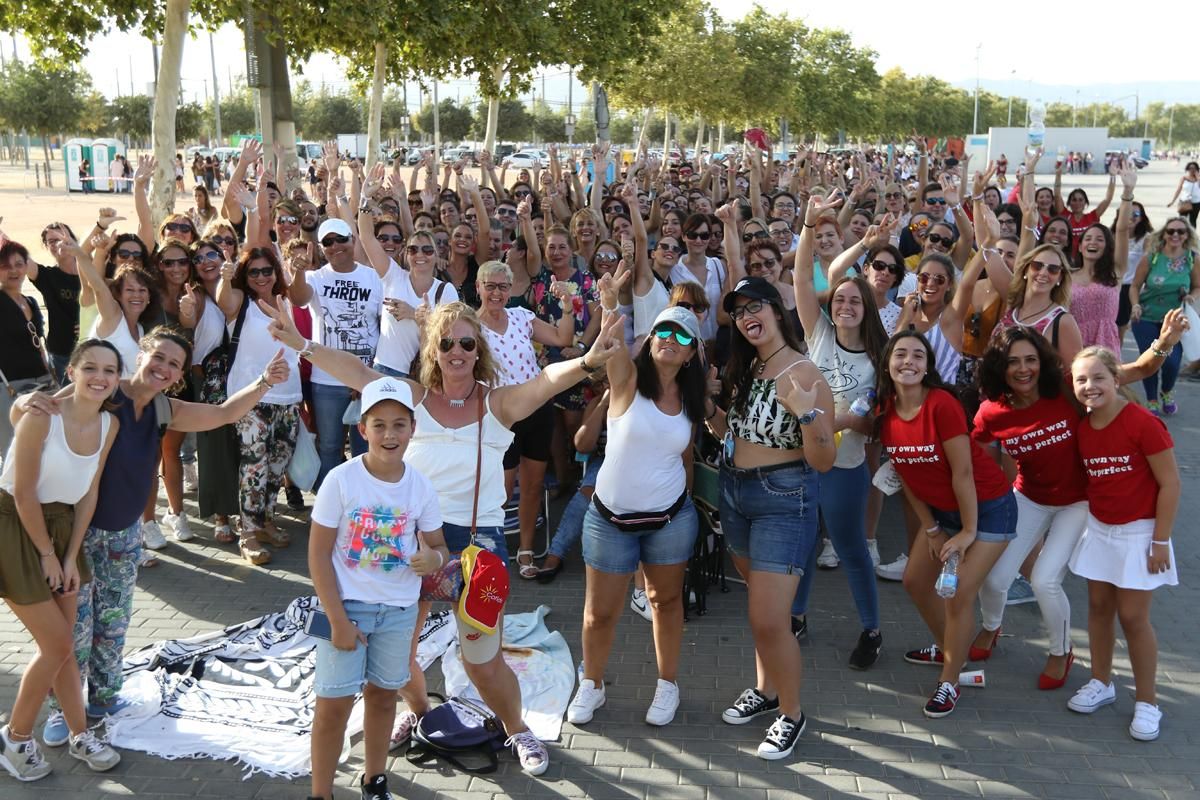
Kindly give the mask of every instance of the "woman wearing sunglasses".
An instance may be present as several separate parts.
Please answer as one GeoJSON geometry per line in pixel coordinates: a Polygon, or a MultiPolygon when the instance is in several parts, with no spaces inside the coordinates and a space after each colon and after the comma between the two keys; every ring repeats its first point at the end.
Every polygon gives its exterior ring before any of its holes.
{"type": "Polygon", "coordinates": [[[902,309],[893,299],[907,273],[903,256],[897,248],[891,244],[892,232],[898,224],[895,217],[889,212],[882,217],[879,224],[870,226],[855,246],[846,248],[831,265],[829,278],[835,285],[852,272],[865,278],[870,288],[886,335],[890,336],[895,331],[902,309]]]}
{"type": "Polygon", "coordinates": [[[778,291],[764,278],[743,278],[725,298],[722,305],[733,321],[731,356],[724,373],[721,405],[710,412],[709,430],[723,440],[720,518],[734,563],[749,588],[749,618],[755,641],[757,673],[754,687],[746,689],[721,715],[725,723],[740,725],[766,713],[774,718],[757,752],[762,759],[775,760],[789,757],[806,725],[800,702],[801,658],[798,642],[791,634],[791,605],[817,538],[818,472],[829,471],[835,460],[833,396],[818,367],[801,354],[804,347],[787,321],[778,291]]]}
{"type": "Polygon", "coordinates": [[[994,253],[984,253],[988,278],[1005,299],[1005,308],[993,332],[993,337],[1006,328],[1017,326],[1030,328],[1048,339],[1064,364],[1069,364],[1082,345],[1082,339],[1077,322],[1067,309],[1070,297],[1071,275],[1066,266],[1068,262],[1064,251],[1055,245],[1043,244],[1018,258],[1011,269],[1005,260],[994,253]]]}
{"type": "Polygon", "coordinates": [[[954,264],[948,256],[937,251],[922,256],[917,269],[917,289],[906,297],[896,330],[911,328],[924,335],[935,357],[935,368],[943,383],[953,386],[957,379],[963,344],[965,313],[971,299],[975,283],[979,278],[982,264],[979,259],[973,259],[964,272],[961,286],[956,286],[954,264]]]}
{"type": "MultiPolygon", "coordinates": [[[[503,457],[513,439],[512,426],[535,412],[559,393],[579,382],[625,348],[621,335],[622,320],[615,315],[605,320],[595,344],[585,356],[546,366],[533,381],[491,389],[496,380],[495,361],[474,311],[460,302],[436,308],[427,321],[427,334],[422,346],[421,383],[407,379],[416,402],[416,424],[405,460],[427,478],[439,493],[447,542],[452,553],[462,551],[471,541],[471,525],[475,525],[474,542],[508,561],[503,529],[504,509],[503,457]],[[473,501],[478,476],[478,502],[473,501]]],[[[460,632],[465,671],[487,705],[498,715],[526,773],[540,776],[550,764],[545,746],[530,732],[521,717],[521,697],[516,678],[500,654],[502,623],[495,634],[467,637],[465,629],[460,632]]],[[[272,336],[348,387],[357,391],[382,376],[351,355],[303,339],[287,314],[275,306],[259,305],[273,319],[272,336]]],[[[399,714],[392,740],[397,747],[407,741],[416,722],[429,708],[422,671],[414,667],[411,681],[400,691],[412,711],[399,714]]],[[[419,618],[415,629],[420,632],[423,619],[419,618]]]]}
{"type": "MultiPolygon", "coordinates": [[[[1133,333],[1140,349],[1145,350],[1153,340],[1158,327],[1170,309],[1178,307],[1181,302],[1194,305],[1196,297],[1200,296],[1200,272],[1196,264],[1200,248],[1195,231],[1185,218],[1179,217],[1168,221],[1163,228],[1149,236],[1145,254],[1141,260],[1129,289],[1133,333]]],[[[1173,391],[1182,358],[1182,346],[1172,348],[1162,368],[1161,395],[1158,375],[1152,375],[1142,380],[1149,410],[1158,415],[1174,415],[1179,408],[1173,391]]]]}
{"type": "Polygon", "coordinates": [[[1148,237],[1154,228],[1142,203],[1134,200],[1126,216],[1120,210],[1111,227],[1114,234],[1124,223],[1129,223],[1126,269],[1122,278],[1117,319],[1119,341],[1123,342],[1130,325],[1131,307],[1128,291],[1145,251],[1148,237]]]}
{"type": "MultiPolygon", "coordinates": [[[[686,252],[676,263],[671,272],[672,283],[690,280],[703,286],[711,306],[717,306],[724,292],[727,271],[718,259],[707,256],[707,247],[713,232],[707,215],[693,213],[687,217],[682,229],[683,241],[686,252]]],[[[701,336],[708,347],[716,340],[717,321],[714,314],[701,328],[701,336]]]]}

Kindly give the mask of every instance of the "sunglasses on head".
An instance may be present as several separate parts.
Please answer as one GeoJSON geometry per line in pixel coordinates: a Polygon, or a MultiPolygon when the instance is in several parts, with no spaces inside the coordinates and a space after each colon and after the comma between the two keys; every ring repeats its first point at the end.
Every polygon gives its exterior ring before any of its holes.
{"type": "Polygon", "coordinates": [[[752,233],[748,232],[743,233],[742,240],[745,244],[755,239],[762,239],[769,238],[770,234],[766,231],[757,231],[752,233]]]}
{"type": "Polygon", "coordinates": [[[1164,228],[1164,235],[1169,236],[1187,236],[1187,228],[1164,228]]]}
{"type": "Polygon", "coordinates": [[[753,299],[741,306],[734,308],[729,314],[730,318],[735,322],[739,321],[748,314],[756,314],[760,312],[766,304],[764,301],[753,299]]]}
{"type": "Polygon", "coordinates": [[[299,218],[293,215],[281,215],[276,218],[277,224],[291,225],[295,225],[299,223],[299,218]]]}
{"type": "Polygon", "coordinates": [[[944,197],[928,197],[924,200],[926,204],[941,205],[945,205],[946,201],[944,197]]]}
{"type": "Polygon", "coordinates": [[[321,245],[324,247],[329,247],[338,244],[344,244],[349,243],[352,237],[335,234],[330,234],[321,240],[321,245]]]}
{"type": "Polygon", "coordinates": [[[1040,272],[1044,270],[1048,271],[1052,275],[1056,275],[1060,274],[1063,268],[1061,264],[1052,264],[1034,260],[1029,263],[1029,269],[1033,272],[1040,272]]]}
{"type": "Polygon", "coordinates": [[[439,340],[439,349],[444,353],[449,353],[456,343],[466,352],[473,352],[476,348],[477,343],[475,337],[462,337],[458,338],[444,337],[439,340]]]}
{"type": "Polygon", "coordinates": [[[656,246],[660,251],[667,252],[674,252],[681,255],[686,249],[680,245],[672,245],[666,242],[661,242],[656,246]]]}
{"type": "Polygon", "coordinates": [[[947,237],[936,233],[930,233],[926,238],[930,243],[937,244],[943,244],[947,246],[953,245],[955,240],[951,237],[947,237]]]}
{"type": "Polygon", "coordinates": [[[918,283],[922,285],[932,282],[937,286],[943,286],[948,283],[948,279],[945,275],[926,272],[924,273],[920,273],[917,277],[918,283]]]}
{"type": "Polygon", "coordinates": [[[694,240],[707,241],[710,237],[710,233],[706,231],[693,231],[684,233],[685,238],[694,240]]]}
{"type": "Polygon", "coordinates": [[[409,255],[417,255],[418,253],[430,256],[436,252],[435,246],[429,245],[419,245],[411,244],[407,246],[406,250],[409,255]]]}
{"type": "Polygon", "coordinates": [[[694,337],[674,328],[664,326],[655,329],[653,332],[658,339],[665,340],[674,337],[675,341],[681,346],[689,346],[695,341],[694,337]]]}
{"type": "Polygon", "coordinates": [[[188,223],[182,222],[172,222],[166,224],[163,228],[167,231],[178,233],[189,232],[193,230],[192,226],[188,223]]]}
{"type": "Polygon", "coordinates": [[[114,257],[119,260],[129,260],[142,258],[143,252],[140,250],[132,250],[121,248],[114,251],[114,257]]]}
{"type": "Polygon", "coordinates": [[[404,241],[404,237],[399,234],[377,234],[375,237],[378,242],[383,243],[392,243],[399,244],[404,241]]]}
{"type": "Polygon", "coordinates": [[[191,263],[191,259],[187,257],[171,258],[164,258],[166,257],[160,259],[160,265],[167,267],[177,267],[186,266],[191,263]]]}
{"type": "Polygon", "coordinates": [[[252,278],[269,277],[274,275],[276,271],[274,267],[269,266],[267,267],[248,268],[246,274],[248,278],[252,278]]]}

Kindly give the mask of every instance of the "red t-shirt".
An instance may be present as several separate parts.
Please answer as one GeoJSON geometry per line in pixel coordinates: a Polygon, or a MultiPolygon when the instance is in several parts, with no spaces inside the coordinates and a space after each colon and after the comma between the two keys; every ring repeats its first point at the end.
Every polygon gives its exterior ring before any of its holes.
{"type": "MultiPolygon", "coordinates": [[[[891,408],[885,413],[880,437],[893,465],[910,490],[922,501],[942,511],[958,510],[958,502],[953,490],[951,467],[946,457],[943,444],[947,440],[968,434],[966,416],[962,406],[949,392],[939,389],[931,389],[918,413],[912,420],[904,421],[891,408]]],[[[993,500],[1009,492],[1010,486],[1000,467],[973,440],[969,440],[977,501],[993,500]]]]}
{"type": "Polygon", "coordinates": [[[1084,419],[1078,427],[1078,447],[1087,476],[1087,495],[1090,513],[1102,522],[1109,524],[1123,524],[1138,520],[1155,518],[1159,487],[1146,458],[1173,447],[1173,442],[1164,423],[1136,403],[1129,402],[1109,425],[1099,430],[1093,429],[1090,419],[1084,419]]]}
{"type": "Polygon", "coordinates": [[[1017,464],[1018,472],[1015,488],[1032,501],[1046,506],[1064,506],[1086,499],[1087,480],[1078,451],[1077,430],[1080,420],[1080,414],[1065,396],[1054,398],[1041,398],[1027,408],[1015,409],[1002,402],[984,400],[977,413],[972,437],[981,444],[997,441],[1017,464]]]}
{"type": "Polygon", "coordinates": [[[1082,236],[1086,229],[1092,225],[1099,222],[1099,215],[1094,211],[1089,211],[1077,220],[1068,210],[1062,213],[1071,228],[1071,242],[1070,255],[1074,256],[1081,242],[1082,236]]]}

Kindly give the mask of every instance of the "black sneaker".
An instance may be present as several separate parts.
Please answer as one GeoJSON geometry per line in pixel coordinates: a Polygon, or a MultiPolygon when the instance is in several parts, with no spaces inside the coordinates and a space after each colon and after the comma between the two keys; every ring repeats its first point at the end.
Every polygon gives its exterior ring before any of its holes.
{"type": "Polygon", "coordinates": [[[386,774],[380,774],[375,776],[361,786],[361,796],[362,800],[392,800],[392,796],[388,793],[386,774]]]}
{"type": "Polygon", "coordinates": [[[804,731],[806,724],[805,716],[801,713],[798,720],[793,720],[781,714],[776,719],[768,730],[763,742],[758,746],[757,753],[759,757],[768,760],[778,760],[790,756],[799,737],[804,731]]]}
{"type": "Polygon", "coordinates": [[[301,490],[297,487],[288,485],[285,489],[286,502],[289,508],[293,510],[300,511],[305,509],[305,504],[301,490]]]}
{"type": "Polygon", "coordinates": [[[849,658],[849,666],[856,670],[865,670],[872,666],[878,660],[882,643],[881,633],[864,630],[860,635],[858,642],[849,658]]]}
{"type": "Polygon", "coordinates": [[[802,615],[798,617],[792,615],[791,622],[792,633],[798,641],[807,637],[808,632],[807,615],[802,615]]]}
{"type": "Polygon", "coordinates": [[[766,697],[755,688],[747,688],[734,702],[731,706],[722,712],[722,718],[726,723],[736,725],[745,724],[760,715],[766,713],[777,712],[779,705],[778,698],[770,699],[766,697]]]}
{"type": "Polygon", "coordinates": [[[939,718],[947,716],[954,711],[959,695],[957,687],[947,681],[941,681],[924,708],[925,715],[930,718],[939,718]]]}

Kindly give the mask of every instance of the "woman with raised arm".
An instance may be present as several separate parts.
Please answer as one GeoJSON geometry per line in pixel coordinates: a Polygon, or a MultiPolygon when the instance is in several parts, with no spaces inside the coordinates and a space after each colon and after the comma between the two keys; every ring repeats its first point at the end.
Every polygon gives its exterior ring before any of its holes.
{"type": "Polygon", "coordinates": [[[1118,172],[1118,162],[1115,158],[1109,165],[1109,180],[1105,197],[1093,210],[1088,210],[1088,194],[1081,188],[1073,189],[1068,195],[1066,203],[1063,203],[1061,192],[1061,169],[1056,173],[1055,190],[1055,200],[1056,208],[1061,209],[1068,223],[1071,237],[1069,252],[1072,257],[1077,253],[1084,233],[1090,226],[1098,223],[1111,204],[1114,197],[1118,172]]]}
{"type": "Polygon", "coordinates": [[[98,316],[87,336],[111,342],[122,356],[123,377],[128,377],[133,371],[138,351],[138,342],[143,334],[143,323],[158,319],[160,315],[157,287],[153,276],[139,265],[125,263],[118,266],[110,280],[101,277],[111,250],[118,248],[116,239],[98,233],[93,239],[95,247],[91,258],[78,245],[74,245],[81,276],[92,292],[98,309],[98,316]]]}
{"type": "MultiPolygon", "coordinates": [[[[475,313],[461,302],[435,308],[427,321],[427,334],[422,346],[422,382],[410,381],[416,403],[416,428],[405,460],[430,480],[441,499],[445,534],[451,553],[459,552],[472,542],[471,525],[475,526],[474,543],[508,561],[503,529],[504,503],[503,457],[513,439],[512,427],[606,362],[624,345],[619,335],[623,321],[618,316],[604,321],[599,337],[585,356],[545,366],[535,379],[522,384],[495,388],[496,372],[492,353],[475,313]],[[478,447],[482,447],[482,462],[477,471],[478,447]],[[478,503],[473,501],[478,480],[478,503]]],[[[494,635],[460,635],[465,670],[487,705],[499,716],[524,771],[540,776],[550,764],[546,748],[522,722],[520,692],[516,678],[501,656],[501,626],[494,635]]],[[[259,307],[274,319],[271,335],[355,391],[381,376],[352,355],[303,340],[286,312],[261,302],[259,307]]],[[[400,691],[412,710],[399,715],[392,741],[397,745],[405,743],[419,718],[428,708],[422,672],[414,668],[409,684],[400,691]]]]}
{"type": "Polygon", "coordinates": [[[1189,161],[1185,166],[1185,173],[1181,178],[1171,199],[1167,204],[1168,207],[1173,206],[1178,199],[1179,204],[1177,208],[1179,215],[1187,218],[1189,224],[1195,227],[1200,213],[1200,164],[1195,161],[1189,161]]]}
{"type": "MultiPolygon", "coordinates": [[[[1082,346],[1100,345],[1118,354],[1120,350],[1120,339],[1116,321],[1119,314],[1121,279],[1125,272],[1131,225],[1120,225],[1115,236],[1107,227],[1095,222],[1084,229],[1070,267],[1072,275],[1070,309],[1080,328],[1082,346]]],[[[1124,186],[1117,217],[1131,222],[1130,210],[1137,179],[1136,167],[1129,163],[1119,172],[1124,186]]]]}

